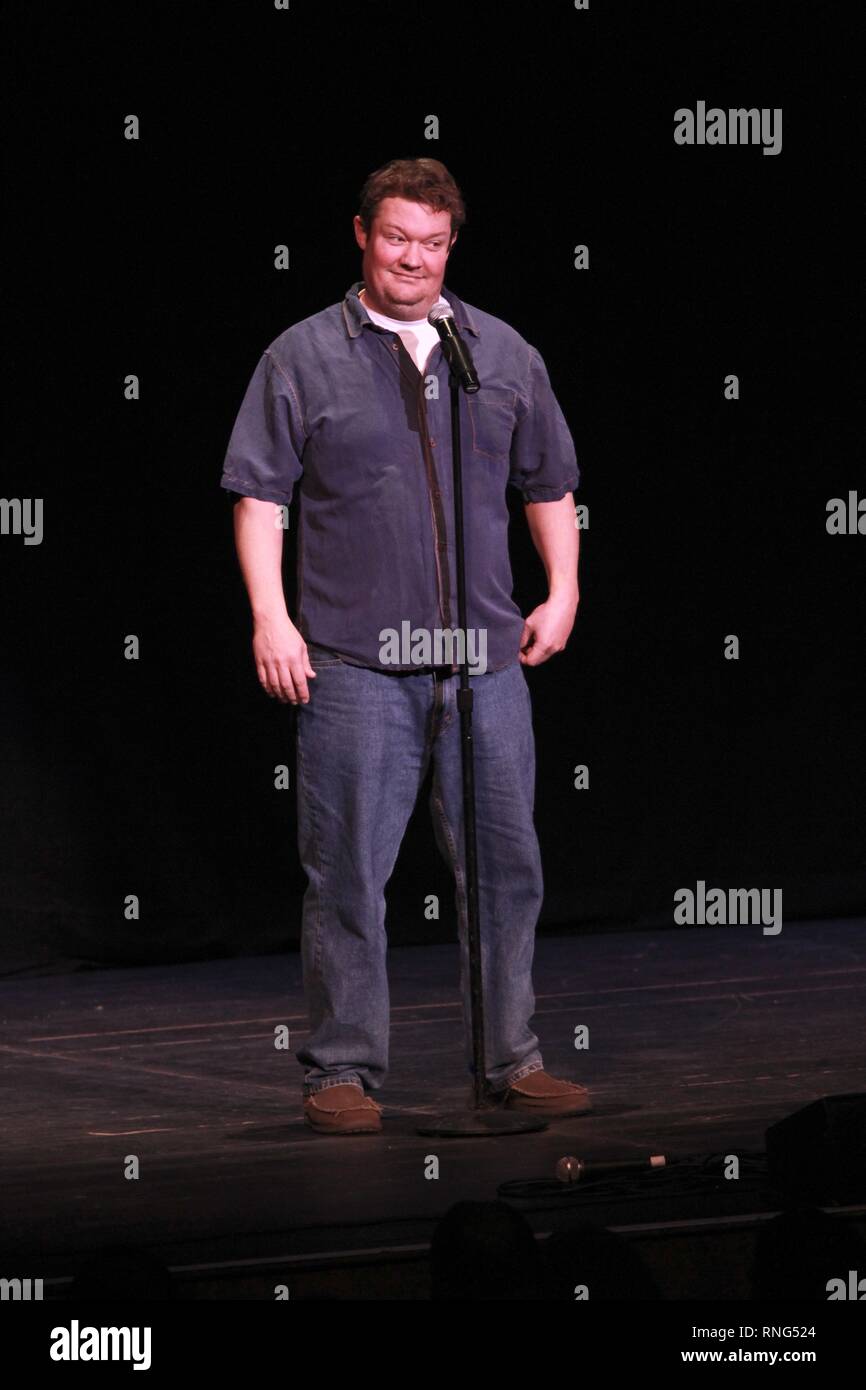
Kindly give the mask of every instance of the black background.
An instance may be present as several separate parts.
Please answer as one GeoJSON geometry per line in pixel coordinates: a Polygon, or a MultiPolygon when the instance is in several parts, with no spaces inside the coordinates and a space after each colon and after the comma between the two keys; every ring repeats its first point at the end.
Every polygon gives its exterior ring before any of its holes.
{"type": "MultiPolygon", "coordinates": [[[[856,190],[862,171],[861,89],[854,76],[861,39],[842,9],[790,3],[529,5],[293,2],[287,13],[266,4],[6,7],[4,93],[8,206],[6,420],[2,496],[44,498],[45,538],[39,547],[3,535],[2,845],[6,856],[0,963],[7,972],[276,951],[297,943],[304,881],[295,846],[293,712],[261,692],[250,653],[251,628],[220,473],[230,430],[258,355],[286,326],[338,300],[361,272],[351,224],[364,176],[394,156],[439,157],[460,183],[469,212],[445,279],[463,299],[505,319],[541,352],[574,437],[591,524],[581,535],[581,606],[567,651],[530,673],[538,751],[537,818],[547,885],[542,931],[672,923],[674,891],[688,885],[782,888],[786,919],[863,913],[865,905],[862,682],[865,536],[828,536],[826,501],[866,487],[859,434],[862,309],[856,190]],[[697,104],[783,109],[783,148],[676,146],[673,111],[697,104]],[[122,399],[126,373],[141,377],[141,401],[122,399]],[[125,894],[141,896],[141,921],[123,919],[125,894]],[[273,790],[276,763],[290,764],[291,790],[273,790]],[[273,246],[290,246],[291,270],[273,269],[273,246]],[[140,635],[141,660],[123,660],[126,634],[140,635]],[[589,764],[590,790],[572,789],[577,763],[589,764]],[[726,634],[740,636],[740,660],[722,658],[726,634]],[[589,245],[590,270],[572,268],[576,244],[589,245]],[[140,141],[122,138],[128,113],[141,119],[140,141]],[[739,375],[740,400],[723,399],[724,377],[739,375]],[[427,115],[439,116],[440,139],[423,138],[427,115]]],[[[453,891],[421,798],[388,891],[393,943],[454,939],[453,891]],[[423,919],[427,894],[441,895],[441,921],[423,919]]],[[[515,595],[525,614],[544,597],[544,577],[516,493],[510,497],[515,595]]],[[[291,595],[295,548],[288,544],[285,573],[291,595]]]]}

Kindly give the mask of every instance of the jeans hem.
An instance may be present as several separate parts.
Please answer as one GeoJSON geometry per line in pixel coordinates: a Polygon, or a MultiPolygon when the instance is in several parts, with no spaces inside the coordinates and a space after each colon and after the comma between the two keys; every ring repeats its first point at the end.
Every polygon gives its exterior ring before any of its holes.
{"type": "Polygon", "coordinates": [[[490,1086],[489,1089],[495,1094],[499,1094],[505,1091],[516,1082],[535,1071],[539,1070],[543,1070],[543,1062],[537,1061],[532,1063],[522,1066],[509,1075],[505,1081],[499,1086],[490,1086]]]}
{"type": "Polygon", "coordinates": [[[337,1085],[354,1084],[364,1089],[361,1077],[356,1073],[351,1072],[337,1076],[325,1078],[310,1082],[303,1082],[303,1094],[305,1098],[314,1093],[337,1085]]]}

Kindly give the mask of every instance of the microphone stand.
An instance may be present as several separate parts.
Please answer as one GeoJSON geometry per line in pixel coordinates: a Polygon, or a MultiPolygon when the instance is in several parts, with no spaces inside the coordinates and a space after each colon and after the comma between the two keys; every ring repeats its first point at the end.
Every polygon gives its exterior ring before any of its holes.
{"type": "Polygon", "coordinates": [[[500,1109],[485,1103],[484,1088],[486,1075],[482,967],[479,913],[475,789],[472,726],[473,692],[470,685],[467,655],[467,627],[460,418],[460,381],[454,370],[453,359],[447,352],[449,375],[458,612],[459,629],[463,635],[463,658],[460,664],[457,704],[460,713],[468,942],[474,1078],[474,1110],[441,1113],[415,1127],[418,1134],[454,1137],[474,1137],[538,1131],[547,1128],[547,1121],[535,1115],[500,1109]]]}

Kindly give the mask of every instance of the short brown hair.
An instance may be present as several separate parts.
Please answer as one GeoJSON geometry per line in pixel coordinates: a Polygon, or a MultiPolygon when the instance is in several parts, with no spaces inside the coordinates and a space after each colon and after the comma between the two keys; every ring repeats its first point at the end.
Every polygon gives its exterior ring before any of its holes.
{"type": "Polygon", "coordinates": [[[398,197],[426,204],[436,211],[448,211],[451,216],[451,241],[466,220],[465,206],[461,192],[447,168],[437,159],[419,157],[393,160],[367,177],[360,194],[358,215],[365,231],[369,232],[379,204],[386,197],[398,197]]]}

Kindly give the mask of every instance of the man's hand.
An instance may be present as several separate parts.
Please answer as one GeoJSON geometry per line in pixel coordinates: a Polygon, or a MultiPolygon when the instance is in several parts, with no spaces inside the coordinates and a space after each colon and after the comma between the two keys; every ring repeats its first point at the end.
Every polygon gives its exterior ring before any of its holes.
{"type": "Polygon", "coordinates": [[[568,589],[553,594],[527,616],[521,636],[519,659],[522,665],[537,666],[564,649],[574,624],[579,599],[577,587],[568,589]]]}
{"type": "Polygon", "coordinates": [[[575,526],[574,496],[568,491],[562,498],[549,502],[526,502],[525,512],[532,539],[544,563],[550,596],[526,618],[520,642],[519,662],[530,667],[538,665],[564,649],[573,626],[579,599],[578,585],[579,531],[575,526]]]}
{"type": "Polygon", "coordinates": [[[257,619],[254,626],[253,653],[260,682],[268,694],[284,703],[309,703],[308,678],[315,678],[316,674],[310,663],[305,641],[285,612],[257,619]]]}

